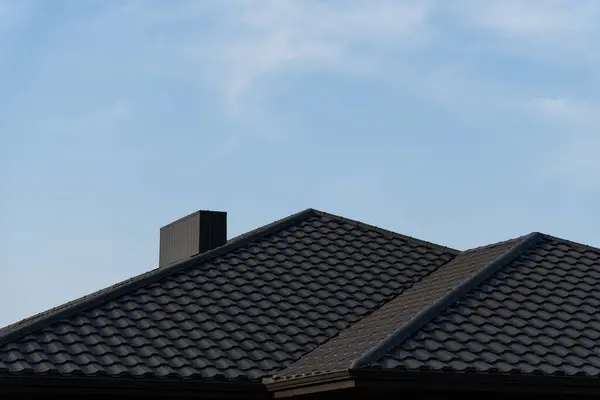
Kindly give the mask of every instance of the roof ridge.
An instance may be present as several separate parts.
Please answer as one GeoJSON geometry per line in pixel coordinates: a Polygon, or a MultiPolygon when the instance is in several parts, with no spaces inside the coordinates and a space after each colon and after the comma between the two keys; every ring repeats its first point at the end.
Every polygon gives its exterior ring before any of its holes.
{"type": "Polygon", "coordinates": [[[274,221],[264,225],[258,227],[233,237],[227,241],[227,244],[256,234],[262,232],[269,230],[274,226],[278,225],[286,220],[291,219],[304,213],[309,214],[313,213],[313,216],[321,215],[319,211],[312,208],[307,208],[302,211],[298,212],[274,221]]]}
{"type": "MultiPolygon", "coordinates": [[[[352,370],[364,367],[375,361],[392,347],[397,345],[406,339],[448,307],[486,280],[496,272],[501,269],[528,250],[542,239],[544,235],[538,232],[534,232],[513,240],[518,240],[515,244],[501,255],[491,261],[477,272],[449,291],[433,303],[419,312],[404,324],[398,327],[355,360],[350,364],[349,369],[352,370]]],[[[478,248],[493,247],[503,243],[505,244],[509,241],[505,241],[478,248]]]]}
{"type": "Polygon", "coordinates": [[[541,233],[542,236],[547,239],[551,240],[555,240],[571,246],[582,248],[589,250],[591,250],[596,252],[600,252],[600,247],[597,247],[574,241],[555,236],[549,234],[541,233]]]}
{"type": "Polygon", "coordinates": [[[200,264],[262,238],[311,217],[321,215],[316,210],[308,208],[251,231],[247,234],[240,235],[229,241],[224,245],[185,260],[151,270],[73,300],[6,326],[0,329],[0,345],[21,337],[42,327],[53,323],[75,313],[79,312],[156,281],[184,270],[189,267],[200,264]]]}
{"type": "Polygon", "coordinates": [[[459,250],[445,246],[406,235],[387,229],[363,222],[338,215],[314,209],[311,209],[317,214],[353,225],[357,226],[363,229],[379,233],[388,236],[397,238],[409,242],[420,245],[437,248],[437,249],[456,253],[460,253],[460,250],[459,250]]]}
{"type": "Polygon", "coordinates": [[[482,250],[504,245],[509,243],[510,242],[516,242],[520,241],[524,239],[528,236],[534,234],[538,234],[537,232],[533,232],[525,235],[520,236],[505,240],[500,241],[479,246],[467,249],[461,252],[461,254],[466,254],[482,250]]]}

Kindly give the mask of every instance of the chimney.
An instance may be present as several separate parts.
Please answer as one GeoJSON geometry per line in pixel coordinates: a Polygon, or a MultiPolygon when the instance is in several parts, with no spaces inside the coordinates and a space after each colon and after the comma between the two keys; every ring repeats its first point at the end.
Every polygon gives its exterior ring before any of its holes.
{"type": "Polygon", "coordinates": [[[160,229],[160,239],[159,268],[208,251],[226,244],[227,240],[227,212],[201,210],[171,223],[165,226],[160,229]]]}

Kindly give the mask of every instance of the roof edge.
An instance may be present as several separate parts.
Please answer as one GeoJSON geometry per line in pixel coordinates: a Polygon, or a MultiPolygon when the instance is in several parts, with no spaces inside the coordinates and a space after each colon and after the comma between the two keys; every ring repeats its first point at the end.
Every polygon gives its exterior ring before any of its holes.
{"type": "Polygon", "coordinates": [[[36,330],[100,303],[107,301],[155,281],[177,273],[191,266],[203,263],[276,232],[308,218],[322,215],[316,210],[309,208],[253,230],[246,234],[238,236],[224,245],[185,260],[151,270],[118,283],[37,314],[4,327],[0,331],[0,345],[10,342],[36,330]]]}
{"type": "Polygon", "coordinates": [[[445,309],[482,283],[503,267],[514,260],[540,241],[544,236],[542,233],[534,232],[525,236],[512,247],[503,254],[490,262],[477,272],[455,287],[448,292],[442,297],[418,313],[405,324],[397,328],[378,343],[352,362],[349,367],[350,371],[365,367],[375,361],[386,353],[390,347],[397,345],[406,339],[445,309]]]}
{"type": "Polygon", "coordinates": [[[263,382],[275,398],[283,397],[287,394],[296,395],[308,393],[318,393],[339,388],[333,385],[345,382],[352,382],[353,386],[365,389],[382,389],[389,390],[418,391],[429,390],[435,392],[462,393],[466,392],[479,393],[490,392],[490,387],[504,394],[569,394],[574,395],[591,394],[597,394],[600,384],[598,379],[580,376],[558,376],[538,374],[522,375],[494,373],[490,374],[479,374],[471,372],[458,373],[446,371],[408,371],[356,370],[326,373],[318,376],[300,378],[295,381],[281,382],[263,382]]]}
{"type": "Polygon", "coordinates": [[[292,397],[289,395],[298,395],[314,393],[337,389],[341,387],[331,386],[336,384],[353,383],[354,372],[346,370],[342,370],[315,375],[309,375],[287,380],[279,380],[268,377],[263,378],[262,382],[267,390],[275,395],[273,397],[292,397]]]}
{"type": "Polygon", "coordinates": [[[543,233],[541,234],[547,239],[561,242],[570,246],[597,252],[600,252],[600,247],[597,247],[579,242],[563,238],[549,234],[543,233]]]}
{"type": "Polygon", "coordinates": [[[4,395],[36,392],[68,395],[69,394],[80,394],[84,391],[92,390],[101,395],[138,395],[135,397],[143,397],[148,394],[156,394],[187,398],[200,391],[209,393],[217,398],[225,396],[236,399],[243,395],[252,394],[250,398],[263,399],[268,392],[266,386],[260,382],[216,380],[178,379],[170,378],[146,378],[120,377],[74,375],[63,375],[52,373],[41,375],[26,373],[17,375],[0,373],[0,396],[4,395]]]}
{"type": "Polygon", "coordinates": [[[433,247],[441,250],[451,252],[457,254],[461,252],[460,250],[452,248],[403,234],[387,229],[383,228],[357,220],[326,212],[312,209],[317,214],[329,218],[344,222],[358,227],[364,229],[373,231],[389,237],[395,237],[402,240],[429,247],[433,247]]]}

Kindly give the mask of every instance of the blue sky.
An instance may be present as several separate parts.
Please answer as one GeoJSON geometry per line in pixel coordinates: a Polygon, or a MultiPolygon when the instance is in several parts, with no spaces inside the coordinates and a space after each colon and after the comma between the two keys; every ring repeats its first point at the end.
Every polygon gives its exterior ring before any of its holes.
{"type": "Polygon", "coordinates": [[[600,2],[593,0],[431,0],[228,0],[131,0],[46,1],[0,0],[0,247],[2,275],[0,282],[1,326],[155,267],[158,259],[158,228],[199,208],[228,211],[231,237],[311,206],[416,237],[462,249],[539,231],[592,245],[600,245],[600,55],[595,44],[600,40],[600,2]]]}

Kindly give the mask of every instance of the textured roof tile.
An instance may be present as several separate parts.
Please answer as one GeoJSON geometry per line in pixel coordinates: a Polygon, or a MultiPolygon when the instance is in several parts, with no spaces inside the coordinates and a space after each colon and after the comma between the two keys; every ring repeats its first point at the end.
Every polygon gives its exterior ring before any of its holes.
{"type": "Polygon", "coordinates": [[[523,374],[600,376],[600,250],[538,233],[460,253],[446,248],[317,211],[309,210],[230,240],[227,245],[183,263],[152,271],[0,330],[0,373],[71,374],[140,377],[172,377],[194,379],[256,380],[270,376],[275,380],[345,370],[431,371],[523,374]]]}
{"type": "MultiPolygon", "coordinates": [[[[320,346],[285,369],[276,373],[274,379],[290,378],[310,374],[318,374],[357,368],[371,360],[374,355],[386,349],[387,339],[395,335],[406,333],[411,327],[411,323],[424,318],[437,311],[436,302],[446,299],[452,299],[452,291],[457,289],[461,283],[470,278],[485,266],[496,260],[527,239],[521,238],[460,253],[454,260],[444,265],[397,295],[394,299],[340,333],[339,335],[320,346]]],[[[442,357],[450,358],[450,353],[446,354],[447,350],[452,352],[461,350],[449,335],[445,335],[449,348],[438,349],[442,357]]],[[[416,355],[417,359],[423,357],[419,348],[416,355]]],[[[435,348],[435,342],[427,343],[435,348]]]]}
{"type": "Polygon", "coordinates": [[[326,373],[341,370],[361,370],[432,371],[561,376],[572,375],[600,378],[600,348],[597,344],[600,334],[600,250],[549,236],[535,233],[526,237],[464,252],[373,312],[275,375],[272,380],[289,379],[308,374],[326,373]]]}
{"type": "Polygon", "coordinates": [[[600,250],[545,235],[537,244],[500,270],[479,286],[434,317],[417,332],[392,348],[369,367],[403,370],[420,369],[531,374],[600,376],[600,348],[597,343],[600,336],[600,250]]]}
{"type": "Polygon", "coordinates": [[[231,241],[227,245],[187,262],[153,271],[87,297],[0,330],[0,373],[48,373],[144,377],[148,376],[211,379],[258,379],[284,367],[331,338],[453,258],[456,251],[327,214],[310,210],[231,241]]]}

